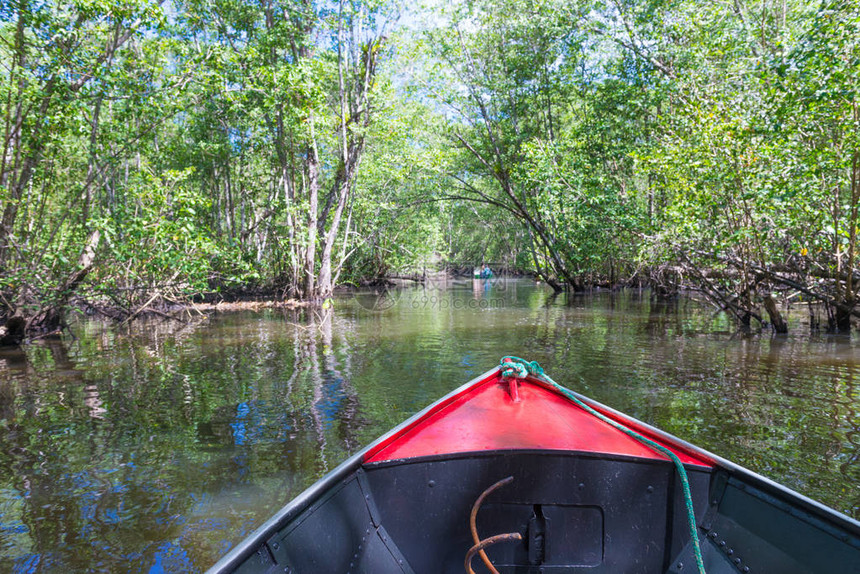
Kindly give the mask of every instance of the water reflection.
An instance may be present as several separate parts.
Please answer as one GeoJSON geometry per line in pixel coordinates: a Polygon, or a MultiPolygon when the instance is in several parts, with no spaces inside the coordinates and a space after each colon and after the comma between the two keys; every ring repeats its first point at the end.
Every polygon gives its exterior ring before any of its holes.
{"type": "Polygon", "coordinates": [[[843,337],[750,335],[735,338],[730,320],[688,301],[664,305],[634,293],[551,297],[549,291],[524,281],[467,281],[394,288],[382,294],[385,304],[375,304],[370,293],[338,299],[334,312],[282,311],[221,315],[180,325],[155,323],[120,332],[95,323],[81,324],[73,341],[37,344],[22,352],[0,351],[0,571],[201,571],[302,489],[381,433],[457,385],[493,366],[504,353],[538,359],[557,380],[785,483],[854,516],[860,515],[860,418],[858,414],[859,343],[843,337]]]}

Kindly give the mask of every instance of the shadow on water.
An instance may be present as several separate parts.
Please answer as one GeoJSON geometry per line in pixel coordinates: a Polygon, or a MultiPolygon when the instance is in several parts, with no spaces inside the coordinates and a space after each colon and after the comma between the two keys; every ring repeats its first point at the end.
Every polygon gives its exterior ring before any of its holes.
{"type": "Polygon", "coordinates": [[[438,283],[342,296],[330,312],[272,310],[214,316],[184,325],[142,324],[122,332],[93,322],[77,325],[75,339],[0,352],[0,572],[90,571],[186,572],[203,570],[293,496],[371,440],[454,387],[494,366],[503,354],[514,354],[539,361],[558,381],[773,478],[856,517],[860,512],[860,427],[858,385],[860,345],[850,338],[794,333],[774,338],[765,332],[736,337],[730,319],[687,300],[659,304],[640,292],[600,293],[571,297],[522,280],[497,279],[438,283]]]}

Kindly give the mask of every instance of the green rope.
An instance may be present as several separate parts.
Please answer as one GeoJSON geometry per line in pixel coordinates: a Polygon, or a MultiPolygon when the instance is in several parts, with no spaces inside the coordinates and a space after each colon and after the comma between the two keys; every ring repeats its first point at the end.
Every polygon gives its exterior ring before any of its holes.
{"type": "Polygon", "coordinates": [[[530,374],[550,385],[570,400],[589,413],[645,445],[663,454],[672,460],[676,469],[681,482],[687,513],[688,524],[699,574],[706,574],[697,531],[695,513],[687,474],[683,464],[676,454],[666,447],[650,439],[597,411],[577,398],[572,392],[554,381],[548,376],[536,361],[530,362],[515,356],[506,356],[501,359],[500,367],[501,377],[509,377],[524,378],[530,374]]]}

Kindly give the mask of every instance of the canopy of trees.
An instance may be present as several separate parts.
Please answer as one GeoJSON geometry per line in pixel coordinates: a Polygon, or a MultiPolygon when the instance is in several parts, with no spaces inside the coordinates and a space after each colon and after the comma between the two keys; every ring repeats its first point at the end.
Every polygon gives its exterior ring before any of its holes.
{"type": "Polygon", "coordinates": [[[0,320],[34,333],[58,329],[68,308],[83,306],[130,318],[155,300],[175,300],[214,291],[265,287],[283,297],[322,302],[337,286],[425,268],[429,260],[471,265],[491,260],[538,276],[557,289],[583,290],[596,284],[643,284],[666,296],[682,288],[695,288],[746,325],[756,319],[784,329],[774,294],[820,302],[829,329],[846,331],[859,314],[860,152],[860,5],[852,0],[711,1],[695,0],[477,0],[418,7],[393,0],[73,0],[50,2],[11,0],[0,5],[0,320]]]}

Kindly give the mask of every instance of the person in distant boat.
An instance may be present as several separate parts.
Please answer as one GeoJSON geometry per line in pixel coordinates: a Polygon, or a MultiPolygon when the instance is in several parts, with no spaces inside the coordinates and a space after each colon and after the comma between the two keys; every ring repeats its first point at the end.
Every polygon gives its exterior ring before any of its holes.
{"type": "Polygon", "coordinates": [[[487,279],[492,277],[493,273],[489,267],[485,264],[483,264],[481,269],[480,276],[483,279],[487,279]]]}

